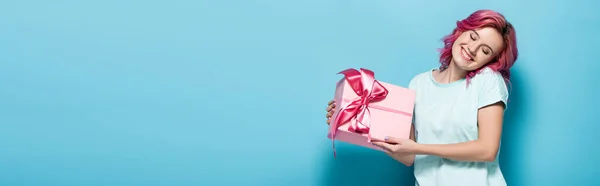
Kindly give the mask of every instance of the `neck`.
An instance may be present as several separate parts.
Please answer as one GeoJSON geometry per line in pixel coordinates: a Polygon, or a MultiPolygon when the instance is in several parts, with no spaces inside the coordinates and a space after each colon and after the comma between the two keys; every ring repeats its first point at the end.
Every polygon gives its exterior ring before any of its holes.
{"type": "Polygon", "coordinates": [[[455,61],[451,61],[449,67],[444,70],[439,72],[439,80],[443,83],[449,83],[457,81],[465,78],[467,73],[468,72],[464,70],[457,67],[456,66],[454,62],[455,61]]]}

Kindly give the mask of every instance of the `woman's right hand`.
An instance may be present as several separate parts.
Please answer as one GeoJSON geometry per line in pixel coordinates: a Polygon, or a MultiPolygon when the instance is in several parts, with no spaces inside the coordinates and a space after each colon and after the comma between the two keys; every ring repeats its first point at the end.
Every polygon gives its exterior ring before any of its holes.
{"type": "Polygon", "coordinates": [[[335,109],[335,102],[336,101],[332,100],[328,102],[328,107],[326,109],[327,113],[326,115],[327,121],[325,122],[329,125],[331,121],[330,121],[335,109]]]}

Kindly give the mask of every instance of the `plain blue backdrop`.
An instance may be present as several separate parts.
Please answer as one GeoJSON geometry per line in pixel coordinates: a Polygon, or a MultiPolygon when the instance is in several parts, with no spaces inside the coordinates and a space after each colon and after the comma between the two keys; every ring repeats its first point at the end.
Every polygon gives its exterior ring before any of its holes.
{"type": "Polygon", "coordinates": [[[5,0],[0,3],[0,186],[60,185],[65,186],[109,186],[273,185],[357,186],[362,185],[413,185],[412,170],[378,152],[338,142],[338,159],[333,159],[330,141],[326,138],[325,107],[333,94],[335,82],[342,76],[335,74],[343,69],[364,67],[375,71],[377,79],[405,86],[414,75],[438,66],[438,48],[442,47],[440,39],[454,28],[456,22],[478,9],[492,9],[503,13],[516,27],[520,57],[513,70],[513,90],[505,124],[501,155],[501,167],[509,185],[595,185],[598,178],[598,119],[599,87],[596,73],[600,68],[597,58],[600,28],[599,2],[591,0],[569,1],[525,1],[515,0],[493,1],[470,0],[458,1],[400,1],[394,0],[372,1],[309,0],[297,1],[269,0],[220,0],[122,1],[112,0],[80,1],[5,0]]]}

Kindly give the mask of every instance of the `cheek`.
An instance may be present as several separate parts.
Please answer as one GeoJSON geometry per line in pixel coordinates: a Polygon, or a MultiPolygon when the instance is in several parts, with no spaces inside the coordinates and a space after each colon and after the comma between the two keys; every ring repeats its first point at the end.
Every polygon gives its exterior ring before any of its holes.
{"type": "Polygon", "coordinates": [[[493,58],[489,56],[483,56],[477,60],[478,63],[483,66],[484,65],[485,65],[491,62],[493,58]]]}
{"type": "Polygon", "coordinates": [[[459,54],[461,49],[460,43],[459,45],[456,41],[455,43],[452,47],[451,50],[453,51],[451,51],[453,55],[459,54]]]}

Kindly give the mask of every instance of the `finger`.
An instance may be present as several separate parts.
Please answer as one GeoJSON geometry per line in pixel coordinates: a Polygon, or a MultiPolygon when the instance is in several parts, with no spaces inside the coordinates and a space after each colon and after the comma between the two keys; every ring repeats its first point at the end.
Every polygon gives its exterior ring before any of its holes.
{"type": "Polygon", "coordinates": [[[328,102],[328,108],[334,108],[336,104],[335,105],[335,101],[331,100],[333,101],[328,102]]]}
{"type": "Polygon", "coordinates": [[[373,145],[380,147],[388,152],[392,153],[390,152],[394,151],[391,149],[393,149],[393,145],[391,144],[385,143],[387,142],[383,142],[375,141],[377,142],[372,142],[373,145]]]}
{"type": "Polygon", "coordinates": [[[330,123],[330,121],[329,117],[326,121],[326,122],[329,126],[330,123]]]}
{"type": "Polygon", "coordinates": [[[390,156],[397,156],[392,153],[386,150],[383,152],[390,156]]]}
{"type": "Polygon", "coordinates": [[[399,143],[402,141],[398,138],[389,136],[386,136],[384,139],[385,142],[395,144],[399,143]]]}
{"type": "Polygon", "coordinates": [[[330,113],[329,111],[326,115],[327,118],[330,118],[332,115],[331,111],[330,113]]]}
{"type": "Polygon", "coordinates": [[[393,154],[392,151],[392,147],[391,145],[384,142],[373,142],[372,144],[375,146],[382,148],[384,151],[385,152],[389,154],[393,154]]]}
{"type": "Polygon", "coordinates": [[[329,105],[326,110],[329,111],[330,111],[335,108],[335,104],[331,104],[333,105],[329,105]]]}

